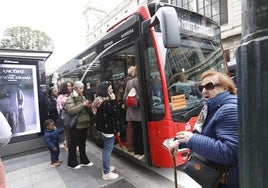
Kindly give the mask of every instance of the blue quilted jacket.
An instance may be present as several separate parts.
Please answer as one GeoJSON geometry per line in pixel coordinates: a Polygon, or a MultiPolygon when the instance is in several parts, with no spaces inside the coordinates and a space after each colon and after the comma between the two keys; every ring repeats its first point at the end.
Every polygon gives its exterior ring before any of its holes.
{"type": "Polygon", "coordinates": [[[55,147],[57,147],[58,151],[59,149],[59,134],[63,132],[63,130],[60,130],[60,132],[57,128],[53,129],[55,130],[45,129],[44,136],[44,140],[49,150],[51,150],[55,147]]]}
{"type": "Polygon", "coordinates": [[[230,175],[227,180],[227,184],[220,187],[239,188],[238,167],[238,117],[237,96],[229,93],[230,92],[223,92],[216,96],[207,100],[208,109],[208,113],[201,134],[195,133],[191,138],[186,145],[190,149],[195,152],[210,160],[224,165],[227,170],[234,166],[230,175]]]}

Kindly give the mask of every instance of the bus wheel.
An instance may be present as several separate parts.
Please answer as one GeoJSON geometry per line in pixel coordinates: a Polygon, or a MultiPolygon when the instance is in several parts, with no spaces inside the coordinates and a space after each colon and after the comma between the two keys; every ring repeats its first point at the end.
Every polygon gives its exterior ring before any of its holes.
{"type": "Polygon", "coordinates": [[[102,137],[101,132],[97,130],[96,124],[94,123],[91,127],[91,135],[94,141],[97,146],[103,148],[103,141],[102,137]]]}

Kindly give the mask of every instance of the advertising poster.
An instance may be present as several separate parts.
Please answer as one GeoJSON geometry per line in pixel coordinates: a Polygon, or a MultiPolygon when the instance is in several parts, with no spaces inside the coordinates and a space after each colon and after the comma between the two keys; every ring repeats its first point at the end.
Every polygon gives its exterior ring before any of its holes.
{"type": "Polygon", "coordinates": [[[8,64],[0,64],[0,110],[4,115],[12,129],[13,137],[18,136],[31,134],[40,132],[40,122],[38,100],[37,75],[35,65],[8,64]]]}

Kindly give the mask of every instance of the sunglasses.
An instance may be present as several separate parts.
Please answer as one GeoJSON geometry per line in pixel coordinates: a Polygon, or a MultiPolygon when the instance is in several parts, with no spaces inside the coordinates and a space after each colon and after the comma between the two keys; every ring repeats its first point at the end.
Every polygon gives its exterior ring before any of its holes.
{"type": "Polygon", "coordinates": [[[199,90],[202,92],[204,88],[207,90],[212,90],[217,86],[219,86],[219,84],[215,84],[211,82],[206,83],[208,84],[203,85],[199,85],[199,90]]]}

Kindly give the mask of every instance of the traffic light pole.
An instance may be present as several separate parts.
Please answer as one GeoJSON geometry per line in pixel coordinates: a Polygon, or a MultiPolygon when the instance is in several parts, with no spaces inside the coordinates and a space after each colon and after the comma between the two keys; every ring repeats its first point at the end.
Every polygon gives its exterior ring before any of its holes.
{"type": "Polygon", "coordinates": [[[237,64],[238,91],[239,105],[239,163],[240,185],[241,188],[251,188],[255,187],[262,188],[267,187],[268,183],[268,164],[267,160],[268,154],[268,0],[242,0],[242,36],[241,45],[237,50],[236,54],[237,64]]]}

